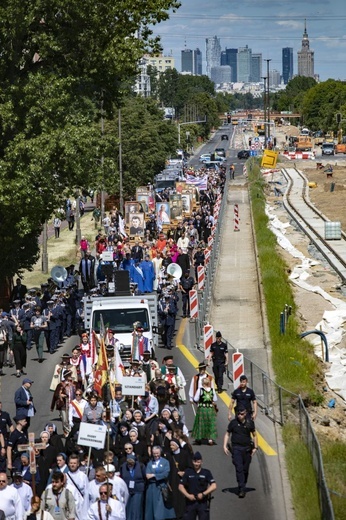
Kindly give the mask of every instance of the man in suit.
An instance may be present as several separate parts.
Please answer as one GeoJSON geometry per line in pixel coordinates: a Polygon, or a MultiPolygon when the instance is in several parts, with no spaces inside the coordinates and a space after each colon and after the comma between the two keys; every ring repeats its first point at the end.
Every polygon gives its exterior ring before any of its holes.
{"type": "Polygon", "coordinates": [[[12,302],[17,299],[21,300],[21,303],[23,303],[25,295],[27,292],[27,288],[26,286],[22,284],[20,278],[16,278],[16,284],[12,290],[10,300],[12,302]]]}
{"type": "Polygon", "coordinates": [[[30,391],[33,381],[29,378],[24,378],[22,382],[22,386],[15,392],[14,400],[16,408],[16,416],[25,416],[27,422],[26,423],[25,430],[27,431],[30,425],[30,418],[34,416],[36,412],[33,402],[33,398],[30,391]]]}

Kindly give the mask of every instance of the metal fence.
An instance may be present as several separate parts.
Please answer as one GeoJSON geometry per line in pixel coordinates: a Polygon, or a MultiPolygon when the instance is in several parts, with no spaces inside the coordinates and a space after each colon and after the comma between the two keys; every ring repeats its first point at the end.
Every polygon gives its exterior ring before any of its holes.
{"type": "MultiPolygon", "coordinates": [[[[280,386],[263,370],[249,359],[244,356],[244,370],[249,380],[249,385],[255,392],[259,406],[267,417],[271,420],[282,425],[289,422],[296,424],[300,429],[301,435],[309,451],[316,476],[320,502],[321,516],[322,520],[335,520],[332,502],[325,478],[320,444],[312,425],[309,415],[300,396],[293,393],[280,386]]],[[[227,196],[224,196],[220,208],[219,217],[214,236],[214,246],[211,253],[211,257],[205,272],[205,283],[203,291],[198,293],[199,307],[198,317],[195,321],[196,347],[204,353],[203,328],[208,322],[214,280],[217,268],[217,263],[220,251],[221,239],[221,228],[227,204],[227,196]]],[[[229,387],[233,389],[233,378],[232,356],[229,355],[229,364],[227,368],[227,376],[229,380],[229,387]]],[[[226,341],[230,354],[237,351],[227,339],[226,341]]],[[[228,181],[225,187],[225,193],[227,193],[228,181]]]]}

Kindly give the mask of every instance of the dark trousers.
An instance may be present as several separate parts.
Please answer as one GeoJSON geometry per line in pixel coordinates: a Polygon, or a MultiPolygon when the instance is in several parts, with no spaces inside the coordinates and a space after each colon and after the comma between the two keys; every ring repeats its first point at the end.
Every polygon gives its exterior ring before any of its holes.
{"type": "Polygon", "coordinates": [[[197,518],[200,520],[209,520],[210,516],[208,502],[206,501],[201,502],[197,501],[192,501],[186,500],[186,507],[184,515],[182,520],[196,520],[197,518]]]}
{"type": "Polygon", "coordinates": [[[8,345],[6,341],[4,344],[0,346],[0,369],[2,369],[4,364],[6,360],[7,351],[8,345]]]}
{"type": "Polygon", "coordinates": [[[214,361],[213,367],[213,371],[217,389],[222,389],[223,383],[223,375],[225,371],[225,364],[223,363],[215,363],[214,361]]]}
{"type": "Polygon", "coordinates": [[[165,325],[164,328],[164,332],[162,336],[162,340],[165,346],[166,346],[171,349],[171,345],[173,337],[175,326],[174,324],[170,325],[165,325]]]}
{"type": "Polygon", "coordinates": [[[182,293],[182,310],[184,318],[186,316],[188,316],[189,318],[190,312],[190,307],[189,298],[189,294],[187,293],[182,293]]]}
{"type": "Polygon", "coordinates": [[[13,348],[14,359],[15,361],[16,370],[22,370],[25,366],[26,368],[27,356],[26,349],[24,345],[15,345],[13,348]]]}
{"type": "Polygon", "coordinates": [[[251,446],[242,446],[232,445],[232,461],[235,467],[236,473],[236,477],[239,489],[240,490],[245,490],[246,483],[248,478],[249,468],[252,459],[251,454],[251,446]]]}

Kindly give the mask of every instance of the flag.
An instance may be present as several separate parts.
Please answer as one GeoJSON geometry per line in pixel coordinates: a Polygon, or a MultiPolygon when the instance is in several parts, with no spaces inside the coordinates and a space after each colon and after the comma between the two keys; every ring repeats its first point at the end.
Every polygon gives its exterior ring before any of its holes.
{"type": "Polygon", "coordinates": [[[102,387],[106,384],[108,377],[108,362],[105,345],[104,338],[105,337],[101,336],[100,347],[97,363],[96,369],[94,373],[94,390],[102,397],[102,387]]]}
{"type": "Polygon", "coordinates": [[[96,336],[95,332],[93,329],[91,334],[90,341],[90,359],[92,367],[95,363],[97,358],[96,336]]]}
{"type": "Polygon", "coordinates": [[[120,234],[124,236],[125,237],[127,237],[127,235],[125,231],[124,219],[119,214],[118,223],[118,227],[120,234]]]}
{"type": "Polygon", "coordinates": [[[124,371],[124,367],[121,359],[118,347],[116,345],[115,350],[115,375],[116,381],[118,384],[122,384],[124,371]]]}

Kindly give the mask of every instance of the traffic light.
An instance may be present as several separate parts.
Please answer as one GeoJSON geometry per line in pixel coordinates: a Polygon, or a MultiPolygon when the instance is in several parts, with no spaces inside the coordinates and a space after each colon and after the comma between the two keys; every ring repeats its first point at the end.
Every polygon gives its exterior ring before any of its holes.
{"type": "Polygon", "coordinates": [[[227,117],[227,121],[229,125],[231,122],[231,115],[228,114],[227,117]]]}
{"type": "Polygon", "coordinates": [[[336,116],[336,121],[339,125],[341,122],[342,117],[341,113],[337,113],[336,116]]]}

